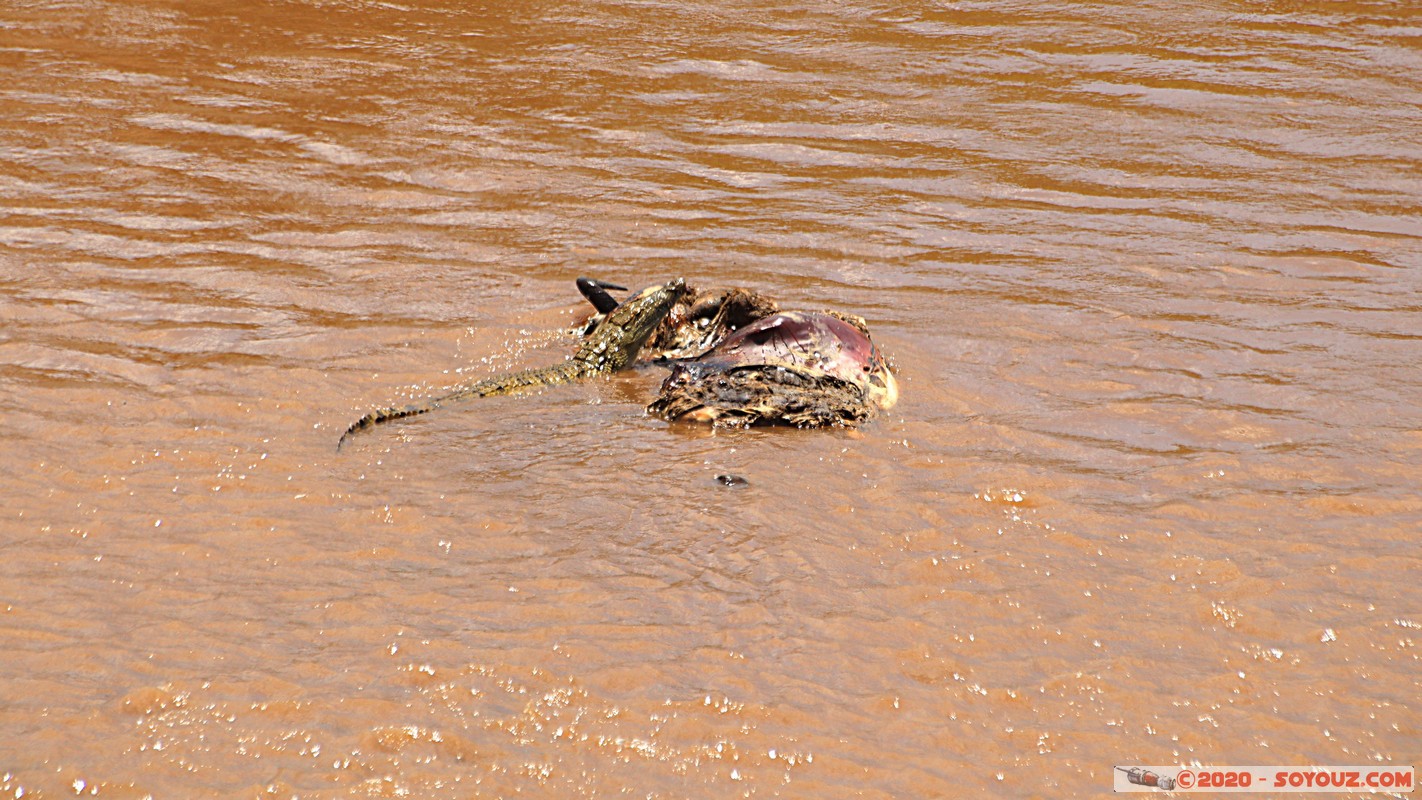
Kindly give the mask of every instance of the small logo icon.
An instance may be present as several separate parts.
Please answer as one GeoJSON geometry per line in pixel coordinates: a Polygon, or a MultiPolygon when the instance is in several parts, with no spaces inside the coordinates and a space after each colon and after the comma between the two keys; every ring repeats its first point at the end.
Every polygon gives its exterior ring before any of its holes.
{"type": "Polygon", "coordinates": [[[1126,780],[1131,784],[1162,789],[1167,791],[1175,789],[1176,783],[1174,778],[1162,776],[1155,772],[1150,771],[1140,767],[1122,767],[1118,766],[1114,769],[1125,773],[1126,780]]]}

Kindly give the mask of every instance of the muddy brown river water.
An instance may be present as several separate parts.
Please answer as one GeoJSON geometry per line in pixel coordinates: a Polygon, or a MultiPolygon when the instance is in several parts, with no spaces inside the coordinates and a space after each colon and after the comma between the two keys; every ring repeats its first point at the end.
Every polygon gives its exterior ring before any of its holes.
{"type": "Polygon", "coordinates": [[[1422,764],[1422,10],[1403,2],[599,2],[15,0],[0,11],[0,797],[867,798],[1104,796],[1117,764],[1422,764]],[[645,416],[665,371],[653,365],[530,397],[492,398],[372,430],[338,453],[335,439],[360,414],[506,369],[553,364],[571,352],[578,274],[640,287],[681,276],[698,285],[754,287],[796,307],[861,313],[896,364],[903,401],[860,432],[708,431],[645,416]]]}

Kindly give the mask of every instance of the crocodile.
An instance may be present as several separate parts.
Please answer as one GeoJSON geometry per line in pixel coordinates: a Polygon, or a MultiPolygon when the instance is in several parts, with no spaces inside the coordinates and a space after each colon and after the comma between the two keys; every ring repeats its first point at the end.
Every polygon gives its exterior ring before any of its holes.
{"type": "MultiPolygon", "coordinates": [[[[684,294],[645,343],[641,356],[642,360],[667,363],[699,357],[740,328],[776,313],[780,309],[775,301],[757,291],[740,288],[703,290],[689,285],[684,294]]],[[[578,278],[578,289],[597,311],[587,322],[574,327],[573,332],[582,335],[591,333],[600,321],[618,305],[618,301],[610,296],[606,289],[626,291],[615,285],[586,278],[578,278]]]]}
{"type": "MultiPolygon", "coordinates": [[[[678,278],[663,285],[650,287],[635,297],[611,309],[584,341],[574,355],[563,363],[547,367],[520,371],[487,378],[437,397],[412,405],[375,410],[351,424],[338,441],[337,450],[354,434],[383,422],[423,414],[464,399],[524,393],[548,386],[580,381],[625,368],[633,362],[649,337],[688,289],[683,278],[678,278]]],[[[588,283],[616,288],[600,282],[588,283]]],[[[585,287],[580,278],[579,288],[585,287]]]]}

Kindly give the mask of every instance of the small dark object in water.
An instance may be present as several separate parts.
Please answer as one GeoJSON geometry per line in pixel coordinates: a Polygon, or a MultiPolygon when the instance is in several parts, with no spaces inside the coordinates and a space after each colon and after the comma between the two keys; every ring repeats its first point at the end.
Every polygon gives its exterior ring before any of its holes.
{"type": "Polygon", "coordinates": [[[744,487],[749,485],[749,481],[745,478],[737,475],[729,474],[716,475],[715,480],[724,486],[733,487],[744,487]]]}

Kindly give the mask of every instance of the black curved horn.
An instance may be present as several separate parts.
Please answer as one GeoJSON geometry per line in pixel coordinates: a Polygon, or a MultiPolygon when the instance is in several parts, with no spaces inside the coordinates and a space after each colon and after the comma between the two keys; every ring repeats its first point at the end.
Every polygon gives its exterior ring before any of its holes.
{"type": "Polygon", "coordinates": [[[576,281],[577,286],[580,292],[596,309],[600,313],[606,314],[615,309],[619,304],[617,300],[609,295],[607,290],[626,291],[624,287],[618,286],[607,282],[580,276],[576,281]]]}

